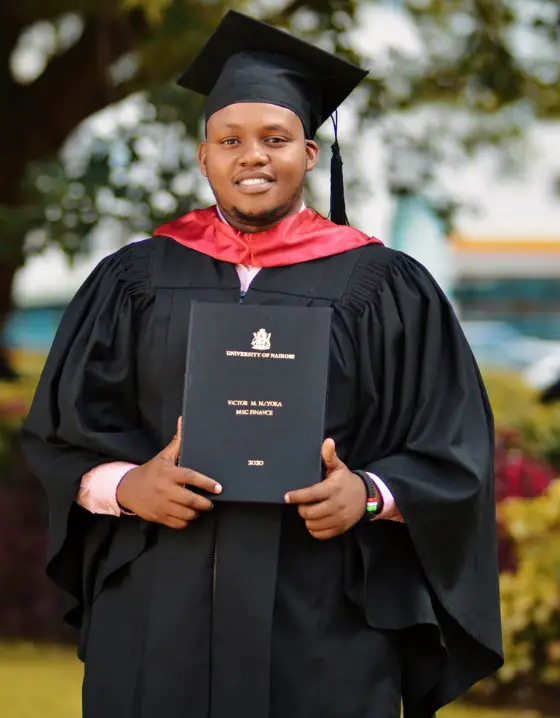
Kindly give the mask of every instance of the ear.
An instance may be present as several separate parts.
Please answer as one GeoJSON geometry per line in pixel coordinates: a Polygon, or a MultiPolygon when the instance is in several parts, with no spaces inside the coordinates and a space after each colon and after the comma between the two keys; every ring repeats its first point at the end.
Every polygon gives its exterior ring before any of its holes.
{"type": "Polygon", "coordinates": [[[309,172],[314,169],[318,161],[320,151],[317,143],[312,140],[306,140],[306,172],[309,172]]]}
{"type": "Polygon", "coordinates": [[[201,142],[198,147],[197,155],[197,159],[200,171],[204,177],[208,177],[207,170],[207,146],[206,142],[201,142]]]}

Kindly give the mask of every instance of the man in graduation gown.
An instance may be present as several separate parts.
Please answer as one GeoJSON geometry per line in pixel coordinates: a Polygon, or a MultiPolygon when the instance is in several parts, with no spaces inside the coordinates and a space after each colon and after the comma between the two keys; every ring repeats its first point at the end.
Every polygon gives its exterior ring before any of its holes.
{"type": "Polygon", "coordinates": [[[415,261],[345,225],[338,148],[334,145],[332,222],[303,206],[303,182],[319,156],[313,135],[365,74],[360,69],[273,28],[231,11],[179,83],[207,96],[206,137],[199,150],[199,163],[216,196],[216,206],[191,213],[159,229],[153,238],[130,245],[103,260],[76,295],[62,320],[23,430],[24,451],[49,495],[48,573],[75,601],[67,619],[80,628],[79,656],[86,662],[82,704],[87,718],[396,718],[402,701],[406,718],[426,718],[502,665],[493,480],[493,420],[479,372],[450,305],[428,272],[415,261]],[[197,301],[333,308],[323,482],[310,486],[295,484],[284,505],[214,504],[194,489],[220,492],[216,479],[176,466],[190,302],[197,301]]]}

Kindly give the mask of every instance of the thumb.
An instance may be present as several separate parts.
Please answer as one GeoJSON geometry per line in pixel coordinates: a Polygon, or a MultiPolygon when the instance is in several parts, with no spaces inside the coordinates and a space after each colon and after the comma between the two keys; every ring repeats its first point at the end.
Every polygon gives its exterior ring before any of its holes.
{"type": "Polygon", "coordinates": [[[339,468],[344,466],[343,462],[341,461],[336,452],[336,446],[334,440],[329,438],[324,441],[322,447],[322,458],[328,474],[339,468]]]}
{"type": "Polygon", "coordinates": [[[182,417],[178,417],[176,433],[171,441],[160,453],[160,457],[164,458],[171,461],[175,464],[177,463],[179,457],[182,431],[182,417]]]}

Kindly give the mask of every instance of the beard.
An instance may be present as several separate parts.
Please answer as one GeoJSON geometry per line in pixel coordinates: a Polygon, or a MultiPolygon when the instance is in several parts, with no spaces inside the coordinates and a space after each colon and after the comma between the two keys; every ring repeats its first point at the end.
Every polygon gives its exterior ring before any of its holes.
{"type": "Polygon", "coordinates": [[[233,206],[230,211],[231,215],[242,224],[262,228],[266,228],[280,221],[290,214],[294,204],[288,204],[260,212],[254,212],[246,213],[237,207],[233,206]]]}
{"type": "Polygon", "coordinates": [[[220,196],[210,184],[210,186],[219,207],[226,219],[230,219],[246,227],[250,227],[255,229],[255,231],[268,229],[287,217],[296,213],[301,208],[305,177],[299,186],[285,202],[273,208],[267,209],[260,211],[246,212],[234,205],[228,205],[222,201],[220,196]]]}

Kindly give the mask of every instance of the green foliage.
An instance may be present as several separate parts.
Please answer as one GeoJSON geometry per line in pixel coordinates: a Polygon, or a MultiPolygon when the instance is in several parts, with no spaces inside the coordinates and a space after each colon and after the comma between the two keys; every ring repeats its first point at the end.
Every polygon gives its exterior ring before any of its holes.
{"type": "Polygon", "coordinates": [[[503,574],[500,580],[504,642],[506,661],[497,678],[498,682],[508,683],[522,678],[531,683],[557,685],[560,680],[560,480],[550,485],[549,490],[542,496],[526,500],[513,499],[505,501],[499,508],[500,519],[515,542],[518,562],[516,573],[503,574]]]}
{"type": "Polygon", "coordinates": [[[494,414],[497,431],[515,432],[518,448],[553,465],[560,471],[560,403],[545,405],[539,402],[537,392],[527,386],[518,375],[505,373],[492,373],[484,376],[494,414]]]}
{"type": "Polygon", "coordinates": [[[43,232],[36,237],[33,249],[40,252],[49,242],[56,241],[71,256],[87,248],[84,238],[92,231],[101,227],[126,241],[132,235],[149,236],[153,229],[167,218],[186,213],[195,206],[202,183],[196,161],[196,145],[188,135],[188,127],[195,123],[191,113],[165,98],[165,94],[175,99],[176,91],[158,92],[158,107],[143,97],[138,97],[132,117],[116,120],[110,137],[85,133],[78,138],[67,163],[58,159],[33,166],[29,177],[36,203],[43,208],[44,218],[42,225],[43,232]]]}
{"type": "MultiPolygon", "coordinates": [[[[505,664],[496,677],[482,683],[479,690],[506,695],[511,699],[526,688],[537,693],[544,686],[556,687],[560,679],[560,480],[551,483],[542,495],[531,498],[506,498],[497,505],[501,540],[507,539],[508,549],[514,556],[514,570],[503,571],[500,579],[505,664]]],[[[484,376],[494,414],[498,435],[507,442],[520,457],[527,455],[560,467],[560,405],[541,405],[536,392],[526,386],[518,376],[505,373],[495,373],[484,376]]],[[[531,483],[530,468],[526,482],[531,483]]]]}
{"type": "Polygon", "coordinates": [[[143,9],[146,14],[147,19],[153,24],[160,22],[163,18],[166,10],[172,1],[173,0],[122,0],[122,6],[125,11],[129,11],[138,8],[143,9]]]}
{"type": "MultiPolygon", "coordinates": [[[[5,166],[12,167],[13,183],[28,178],[23,197],[0,189],[0,232],[14,237],[12,250],[1,259],[21,263],[23,239],[30,229],[45,230],[30,246],[38,250],[50,241],[57,241],[71,254],[76,252],[97,222],[115,218],[123,232],[148,231],[163,215],[151,190],[122,180],[123,168],[133,172],[139,161],[134,150],[151,121],[144,118],[137,130],[117,128],[113,136],[104,136],[77,170],[72,156],[77,143],[69,142],[62,158],[58,153],[86,117],[134,93],[143,92],[157,128],[180,123],[186,128],[183,137],[177,136],[177,152],[180,156],[199,136],[202,101],[172,87],[172,82],[192,59],[228,7],[246,9],[247,0],[226,3],[222,0],[200,3],[187,0],[23,0],[6,19],[13,33],[8,39],[14,46],[19,32],[37,21],[54,23],[71,12],[83,21],[83,33],[68,47],[58,44],[39,80],[24,89],[26,107],[32,108],[18,121],[19,141],[5,148],[5,166]],[[128,159],[118,172],[112,165],[115,155],[124,144],[128,159]],[[33,111],[40,107],[42,121],[38,127],[33,111]],[[57,98],[45,105],[43,97],[57,98]],[[105,201],[112,194],[117,201],[105,201]]],[[[560,117],[560,89],[556,80],[559,71],[557,7],[553,0],[540,0],[524,11],[520,4],[503,0],[403,0],[402,5],[422,50],[420,55],[397,49],[389,50],[385,59],[360,57],[355,32],[371,2],[352,0],[289,0],[270,9],[260,8],[260,16],[369,66],[370,74],[356,100],[364,128],[375,123],[387,151],[390,182],[394,192],[424,192],[432,198],[451,229],[460,198],[450,197],[437,181],[438,167],[451,160],[455,166],[483,145],[502,149],[504,158],[511,154],[511,139],[521,135],[533,117],[560,117]],[[438,108],[431,121],[411,123],[412,113],[423,107],[438,108]],[[518,51],[521,35],[533,53],[520,55],[518,51]]],[[[168,205],[180,213],[201,200],[194,182],[187,194],[176,193],[172,171],[155,166],[160,192],[167,193],[168,205]]],[[[192,159],[176,169],[197,172],[192,159]]],[[[11,81],[8,65],[4,66],[5,79],[11,81]]],[[[348,163],[347,180],[353,181],[348,163]]]]}
{"type": "Polygon", "coordinates": [[[6,467],[10,465],[15,448],[19,446],[21,424],[29,410],[36,387],[39,375],[44,365],[45,356],[22,352],[14,352],[10,357],[13,366],[19,374],[19,380],[10,382],[0,382],[0,484],[3,483],[1,479],[6,480],[6,467]]]}
{"type": "Polygon", "coordinates": [[[431,69],[425,73],[415,89],[421,93],[429,93],[434,100],[462,99],[467,107],[488,112],[521,100],[530,105],[537,116],[557,117],[560,112],[560,94],[550,71],[558,59],[554,49],[558,42],[559,35],[558,20],[559,14],[556,0],[539,0],[526,9],[525,4],[502,0],[429,0],[425,2],[407,0],[406,4],[420,25],[432,28],[433,46],[431,69]],[[520,32],[540,43],[540,49],[530,59],[518,53],[511,39],[520,32]],[[444,34],[455,39],[453,44],[440,42],[444,34]]]}

